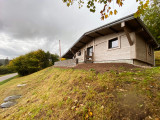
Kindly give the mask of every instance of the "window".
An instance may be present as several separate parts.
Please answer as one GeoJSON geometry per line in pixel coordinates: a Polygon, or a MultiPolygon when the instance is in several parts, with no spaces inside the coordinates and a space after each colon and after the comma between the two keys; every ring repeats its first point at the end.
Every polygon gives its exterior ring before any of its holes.
{"type": "Polygon", "coordinates": [[[78,51],[77,54],[79,56],[81,56],[81,51],[78,51]]]}
{"type": "Polygon", "coordinates": [[[118,43],[118,38],[115,38],[108,41],[108,47],[109,49],[118,47],[119,46],[118,43]]]}
{"type": "Polygon", "coordinates": [[[92,56],[93,52],[93,46],[88,48],[87,49],[87,54],[88,56],[92,56]]]}

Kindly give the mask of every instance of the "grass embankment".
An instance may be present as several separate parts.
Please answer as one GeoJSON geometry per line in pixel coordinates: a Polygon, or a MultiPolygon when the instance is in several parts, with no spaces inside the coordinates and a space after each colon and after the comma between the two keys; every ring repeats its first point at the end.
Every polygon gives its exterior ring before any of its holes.
{"type": "Polygon", "coordinates": [[[129,72],[125,71],[120,73],[116,71],[111,71],[104,73],[97,73],[93,70],[89,71],[69,69],[63,69],[51,67],[28,76],[16,78],[0,86],[0,103],[2,103],[4,98],[10,95],[22,95],[22,97],[18,100],[18,104],[10,108],[4,109],[0,109],[0,119],[16,119],[14,120],[23,119],[27,119],[62,120],[81,120],[85,119],[88,120],[92,119],[97,120],[119,120],[123,119],[127,120],[132,119],[130,120],[152,119],[159,118],[160,116],[160,68],[142,69],[137,69],[129,72]],[[23,87],[17,87],[17,84],[28,84],[23,87]]]}
{"type": "Polygon", "coordinates": [[[13,79],[18,77],[18,75],[13,77],[12,77],[3,81],[0,82],[0,85],[2,85],[8,82],[13,79]]]}
{"type": "Polygon", "coordinates": [[[156,66],[160,66],[160,51],[156,51],[154,52],[155,56],[155,62],[156,66]]]}

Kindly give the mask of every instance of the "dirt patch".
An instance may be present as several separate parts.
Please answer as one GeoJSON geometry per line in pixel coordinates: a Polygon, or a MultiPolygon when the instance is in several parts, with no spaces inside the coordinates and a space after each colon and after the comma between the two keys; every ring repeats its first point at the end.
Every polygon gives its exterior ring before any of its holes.
{"type": "Polygon", "coordinates": [[[95,71],[94,70],[98,72],[102,73],[113,70],[116,71],[132,71],[136,69],[136,68],[140,68],[140,67],[132,65],[133,64],[121,63],[88,63],[86,64],[78,64],[77,66],[73,67],[58,67],[61,68],[71,68],[78,69],[89,70],[93,71],[91,70],[95,71]]]}

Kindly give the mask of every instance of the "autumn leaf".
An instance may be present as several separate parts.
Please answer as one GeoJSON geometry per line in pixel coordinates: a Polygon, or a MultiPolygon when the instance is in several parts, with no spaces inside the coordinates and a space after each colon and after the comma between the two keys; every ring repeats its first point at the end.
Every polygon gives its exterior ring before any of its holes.
{"type": "Polygon", "coordinates": [[[115,16],[117,14],[117,10],[115,8],[114,12],[115,16]]]}
{"type": "Polygon", "coordinates": [[[122,6],[123,4],[121,1],[119,5],[122,6]]]}
{"type": "Polygon", "coordinates": [[[103,17],[102,15],[101,20],[104,20],[104,16],[103,17]]]}
{"type": "Polygon", "coordinates": [[[112,15],[113,13],[114,12],[110,11],[109,15],[112,15]]]}
{"type": "Polygon", "coordinates": [[[120,4],[121,0],[117,0],[117,4],[120,4]]]}
{"type": "Polygon", "coordinates": [[[109,17],[107,13],[105,16],[105,18],[108,18],[109,17]]]}
{"type": "Polygon", "coordinates": [[[93,115],[93,114],[94,113],[90,112],[88,113],[91,118],[93,115]]]}
{"type": "Polygon", "coordinates": [[[85,119],[88,119],[89,117],[87,113],[85,116],[85,119]]]}

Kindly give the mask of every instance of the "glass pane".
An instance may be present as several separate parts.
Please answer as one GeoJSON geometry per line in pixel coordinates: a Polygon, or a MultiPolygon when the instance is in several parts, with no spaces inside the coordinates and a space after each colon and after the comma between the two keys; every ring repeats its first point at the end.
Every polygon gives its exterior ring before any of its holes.
{"type": "Polygon", "coordinates": [[[109,46],[107,47],[112,48],[118,47],[118,38],[114,38],[114,39],[109,40],[109,46]]]}
{"type": "Polygon", "coordinates": [[[114,40],[116,41],[112,41],[112,48],[119,46],[118,45],[118,40],[114,40]]]}
{"type": "Polygon", "coordinates": [[[88,56],[92,56],[93,48],[94,47],[89,47],[91,48],[87,48],[87,52],[88,56]]]}

